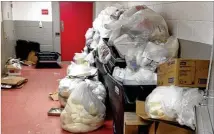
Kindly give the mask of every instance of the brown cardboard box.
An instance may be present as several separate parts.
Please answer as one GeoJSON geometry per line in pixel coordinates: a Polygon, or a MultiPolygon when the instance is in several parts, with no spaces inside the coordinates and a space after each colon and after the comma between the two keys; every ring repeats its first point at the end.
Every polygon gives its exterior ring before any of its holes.
{"type": "Polygon", "coordinates": [[[149,118],[145,111],[145,102],[143,101],[136,100],[136,114],[142,118],[145,119],[149,119],[149,118]]]}
{"type": "Polygon", "coordinates": [[[159,64],[157,76],[158,76],[158,85],[161,86],[166,86],[173,85],[183,87],[198,87],[205,88],[207,83],[208,74],[209,68],[209,60],[205,60],[189,59],[174,59],[172,60],[167,62],[160,65],[159,64]]]}
{"type": "Polygon", "coordinates": [[[194,133],[190,130],[189,130],[182,128],[178,127],[168,124],[160,122],[157,129],[156,133],[155,132],[155,124],[153,123],[149,130],[149,134],[193,134],[194,133]]]}
{"type": "Polygon", "coordinates": [[[124,115],[124,134],[136,134],[140,133],[139,130],[143,128],[149,127],[149,123],[144,121],[138,116],[137,117],[136,113],[132,112],[125,112],[124,115]]]}

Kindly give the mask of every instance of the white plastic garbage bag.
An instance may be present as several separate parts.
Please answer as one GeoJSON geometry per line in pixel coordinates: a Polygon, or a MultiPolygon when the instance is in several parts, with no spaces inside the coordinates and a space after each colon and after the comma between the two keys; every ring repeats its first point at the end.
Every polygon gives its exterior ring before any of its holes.
{"type": "Polygon", "coordinates": [[[99,31],[101,37],[104,38],[109,38],[110,34],[111,34],[111,30],[105,28],[105,25],[110,23],[114,21],[115,21],[115,20],[111,18],[111,15],[115,13],[118,9],[122,8],[122,6],[114,5],[107,7],[103,10],[102,10],[98,16],[94,21],[93,24],[93,28],[98,31],[99,31]]]}
{"type": "Polygon", "coordinates": [[[84,60],[87,55],[87,53],[85,52],[81,52],[83,53],[75,53],[75,54],[73,58],[74,62],[78,64],[81,64],[85,62],[84,60]]]}
{"type": "Polygon", "coordinates": [[[179,104],[180,104],[178,108],[176,109],[177,115],[177,119],[176,119],[179,123],[179,124],[188,126],[195,130],[196,126],[195,114],[194,107],[194,106],[199,105],[203,98],[203,96],[202,92],[199,91],[198,88],[187,88],[186,90],[185,88],[182,99],[179,104]]]}
{"type": "Polygon", "coordinates": [[[153,71],[157,68],[158,64],[159,64],[166,61],[168,56],[168,52],[167,49],[166,49],[162,46],[161,45],[157,45],[151,42],[148,42],[143,52],[143,53],[138,54],[136,60],[137,58],[137,64],[144,68],[151,70],[153,70],[153,71]]]}
{"type": "Polygon", "coordinates": [[[93,28],[89,28],[86,33],[85,36],[86,40],[91,39],[89,38],[93,38],[94,33],[94,29],[93,28]]]}
{"type": "Polygon", "coordinates": [[[177,116],[176,109],[179,108],[181,102],[183,90],[183,88],[174,86],[160,86],[156,88],[152,91],[152,92],[146,99],[145,105],[145,109],[147,113],[148,116],[152,118],[158,119],[171,120],[175,120],[177,116]]]}
{"type": "Polygon", "coordinates": [[[59,88],[59,96],[58,96],[60,104],[64,107],[66,105],[67,101],[68,98],[79,82],[84,81],[80,79],[75,79],[69,78],[67,75],[66,77],[60,80],[58,90],[59,88]]]}
{"type": "Polygon", "coordinates": [[[88,87],[92,90],[92,94],[93,92],[97,97],[100,101],[101,99],[101,102],[105,103],[106,93],[106,91],[104,85],[99,81],[94,81],[87,79],[85,81],[88,85],[88,87]]]}
{"type": "Polygon", "coordinates": [[[68,76],[79,77],[83,77],[92,76],[96,74],[97,70],[97,68],[93,67],[88,65],[80,64],[71,63],[68,67],[67,70],[67,74],[68,76]]]}
{"type": "Polygon", "coordinates": [[[125,13],[123,14],[119,20],[111,23],[105,26],[107,29],[121,31],[124,31],[119,33],[122,34],[120,35],[128,33],[131,34],[135,39],[136,35],[138,37],[144,38],[142,39],[147,40],[153,41],[157,40],[161,42],[165,43],[168,37],[169,37],[168,28],[166,23],[162,16],[158,14],[149,8],[140,8],[140,10],[138,10],[135,8],[132,9],[134,10],[130,12],[130,15],[132,16],[128,17],[122,17],[125,13]],[[131,15],[133,12],[135,14],[131,15]],[[122,30],[117,30],[120,29],[122,30]]]}
{"type": "Polygon", "coordinates": [[[100,41],[97,50],[98,48],[98,57],[101,62],[105,64],[109,61],[111,57],[111,53],[109,48],[108,47],[102,39],[100,39],[100,41]]]}
{"type": "Polygon", "coordinates": [[[72,93],[69,98],[67,104],[60,117],[61,121],[61,125],[64,130],[74,133],[83,133],[92,131],[97,129],[103,125],[104,121],[106,108],[104,104],[96,97],[88,87],[86,82],[81,82],[78,86],[72,93]]]}

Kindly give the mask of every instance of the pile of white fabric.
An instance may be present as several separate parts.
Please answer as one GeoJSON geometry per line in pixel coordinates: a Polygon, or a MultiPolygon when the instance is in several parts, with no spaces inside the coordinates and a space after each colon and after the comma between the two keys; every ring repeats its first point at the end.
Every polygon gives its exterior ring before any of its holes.
{"type": "Polygon", "coordinates": [[[203,98],[203,93],[199,90],[196,88],[190,88],[171,86],[160,86],[155,89],[154,89],[150,95],[146,98],[145,109],[149,117],[157,119],[172,120],[177,120],[181,125],[185,125],[191,127],[194,131],[195,127],[195,117],[194,106],[199,105],[203,98]]]}
{"type": "Polygon", "coordinates": [[[79,83],[71,94],[68,99],[67,104],[60,116],[61,120],[61,125],[64,130],[74,133],[80,133],[89,132],[97,129],[103,125],[105,117],[105,113],[106,109],[105,105],[103,104],[106,96],[106,92],[104,87],[99,83],[88,80],[79,83]]]}

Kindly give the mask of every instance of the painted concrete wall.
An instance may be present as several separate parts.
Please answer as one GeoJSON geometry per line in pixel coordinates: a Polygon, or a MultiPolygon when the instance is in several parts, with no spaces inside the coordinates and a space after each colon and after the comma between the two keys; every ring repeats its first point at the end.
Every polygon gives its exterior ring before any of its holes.
{"type": "Polygon", "coordinates": [[[13,2],[13,9],[12,7],[13,18],[15,25],[16,37],[17,41],[19,39],[33,41],[40,43],[41,52],[42,51],[54,51],[53,39],[52,16],[52,2],[37,2],[29,1],[31,2],[24,1],[22,2],[13,2]],[[48,15],[42,15],[42,9],[48,9],[48,15]],[[40,27],[39,23],[42,23],[42,27],[40,27]]]}
{"type": "MultiPolygon", "coordinates": [[[[14,24],[12,16],[12,13],[11,2],[3,2],[1,3],[2,11],[2,18],[1,27],[2,25],[1,32],[2,36],[1,37],[1,66],[4,67],[6,60],[10,57],[14,56],[15,54],[15,35],[14,24]]],[[[1,71],[2,73],[3,69],[3,67],[1,71]]]]}

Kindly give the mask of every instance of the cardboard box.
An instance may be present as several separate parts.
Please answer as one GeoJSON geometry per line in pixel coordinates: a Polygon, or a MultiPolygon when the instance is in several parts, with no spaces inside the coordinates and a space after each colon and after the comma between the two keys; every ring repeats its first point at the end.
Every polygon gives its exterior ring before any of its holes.
{"type": "Polygon", "coordinates": [[[155,124],[153,123],[149,130],[149,134],[189,134],[193,134],[193,131],[185,129],[185,128],[176,127],[176,126],[160,122],[156,131],[156,133],[155,132],[155,124]]]}
{"type": "Polygon", "coordinates": [[[149,123],[144,121],[138,116],[137,117],[136,113],[132,112],[125,112],[124,115],[124,134],[136,134],[143,133],[143,131],[146,131],[146,128],[148,131],[149,127],[149,123]]]}
{"type": "Polygon", "coordinates": [[[174,59],[172,60],[167,62],[160,65],[159,65],[157,74],[158,78],[158,86],[168,86],[173,85],[183,87],[196,87],[205,88],[207,84],[208,73],[209,69],[209,60],[205,60],[189,59],[174,59]]]}

